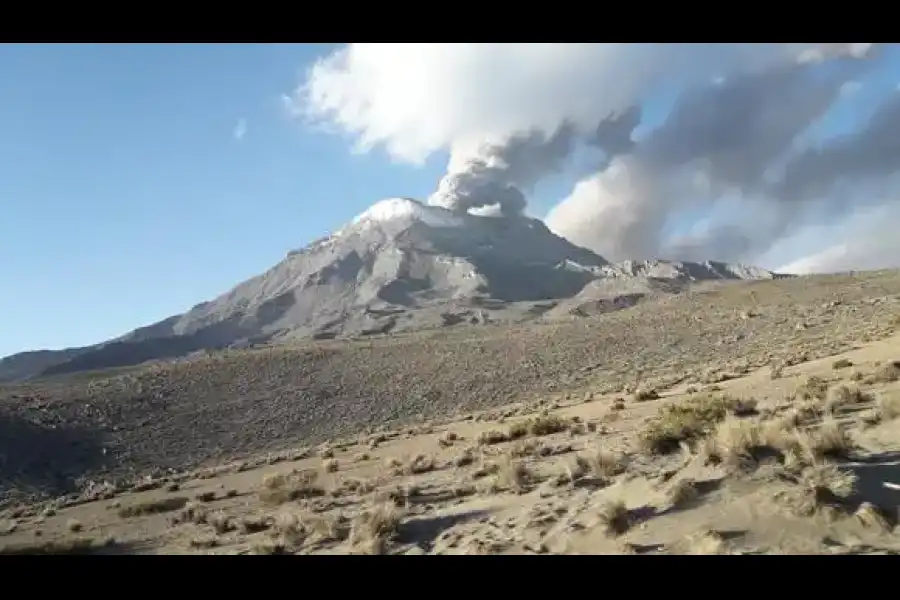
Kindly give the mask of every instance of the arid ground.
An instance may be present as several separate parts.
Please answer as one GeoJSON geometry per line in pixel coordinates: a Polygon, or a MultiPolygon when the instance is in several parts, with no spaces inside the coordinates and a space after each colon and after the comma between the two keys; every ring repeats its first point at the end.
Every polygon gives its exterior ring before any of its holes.
{"type": "Polygon", "coordinates": [[[225,353],[184,362],[107,373],[84,373],[53,380],[0,388],[0,553],[165,553],[616,554],[894,553],[900,551],[900,271],[887,271],[726,285],[649,302],[611,314],[527,327],[481,327],[225,353]]]}

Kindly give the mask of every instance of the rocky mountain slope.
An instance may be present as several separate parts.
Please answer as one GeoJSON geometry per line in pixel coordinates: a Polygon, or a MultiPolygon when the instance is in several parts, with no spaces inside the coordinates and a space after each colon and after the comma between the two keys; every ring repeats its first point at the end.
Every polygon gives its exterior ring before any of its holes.
{"type": "Polygon", "coordinates": [[[178,358],[203,350],[292,339],[352,337],[469,324],[503,323],[591,314],[630,306],[648,295],[679,292],[695,282],[773,278],[773,274],[760,269],[717,263],[684,263],[660,261],[631,261],[615,264],[552,233],[541,221],[529,218],[463,215],[408,199],[397,198],[379,202],[336,233],[293,252],[267,272],[242,283],[216,299],[197,305],[187,312],[134,331],[118,339],[85,348],[17,354],[0,360],[0,381],[132,365],[153,360],[178,358]]]}
{"type": "Polygon", "coordinates": [[[582,290],[572,298],[561,300],[542,317],[546,319],[569,317],[585,317],[630,307],[648,298],[681,293],[699,284],[744,280],[760,280],[786,277],[759,268],[708,261],[703,263],[678,262],[657,260],[651,261],[629,261],[608,265],[596,270],[599,277],[586,284],[582,290]]]}

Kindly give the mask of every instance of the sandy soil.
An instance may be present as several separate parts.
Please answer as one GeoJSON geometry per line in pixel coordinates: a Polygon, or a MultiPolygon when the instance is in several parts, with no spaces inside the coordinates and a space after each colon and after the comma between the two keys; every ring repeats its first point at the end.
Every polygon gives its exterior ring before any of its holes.
{"type": "Polygon", "coordinates": [[[32,443],[43,434],[28,410],[57,419],[60,428],[131,428],[131,436],[98,444],[110,456],[143,432],[145,449],[94,463],[82,438],[58,436],[54,447],[7,471],[21,476],[8,486],[10,496],[27,493],[0,513],[0,547],[7,553],[159,553],[692,554],[880,554],[900,551],[900,397],[899,274],[888,273],[735,286],[555,327],[491,331],[234,354],[199,363],[103,377],[6,390],[6,418],[32,424],[36,432],[18,435],[17,443],[32,443]],[[261,390],[297,405],[307,429],[290,423],[261,390]],[[66,452],[81,491],[54,497],[72,475],[57,468],[66,452]],[[317,404],[286,384],[288,379],[323,396],[326,380],[336,387],[317,404]],[[435,391],[423,400],[410,380],[416,372],[435,391]],[[439,387],[452,368],[462,382],[453,394],[439,387]],[[191,392],[199,398],[190,419],[173,426],[188,409],[191,392]],[[313,368],[348,369],[344,376],[315,374],[313,368]],[[290,361],[318,353],[329,358],[298,365],[290,361]],[[144,422],[127,422],[137,409],[127,403],[143,405],[144,422]],[[376,382],[367,400],[357,387],[366,381],[376,382]],[[458,399],[491,388],[490,397],[458,399]],[[245,395],[222,392],[244,385],[245,395]],[[562,355],[574,363],[561,372],[562,355]]]}
{"type": "Polygon", "coordinates": [[[203,471],[147,480],[126,491],[102,490],[106,498],[60,506],[52,502],[8,508],[1,525],[4,552],[183,553],[245,553],[610,554],[894,553],[900,551],[896,525],[900,483],[900,369],[891,362],[900,350],[900,337],[892,337],[830,359],[807,362],[775,373],[766,368],[713,386],[715,390],[675,390],[660,394],[606,395],[564,404],[545,402],[451,423],[362,436],[358,441],[262,458],[267,464],[258,466],[244,462],[203,471]]]}

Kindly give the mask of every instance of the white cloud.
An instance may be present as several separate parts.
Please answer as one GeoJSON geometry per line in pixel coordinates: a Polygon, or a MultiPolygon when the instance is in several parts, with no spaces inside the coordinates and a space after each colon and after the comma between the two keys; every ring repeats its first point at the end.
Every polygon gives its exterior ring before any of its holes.
{"type": "Polygon", "coordinates": [[[880,128],[883,135],[847,140],[839,147],[804,153],[794,142],[821,118],[841,94],[852,95],[866,69],[881,57],[872,44],[809,44],[793,43],[717,44],[591,43],[466,44],[349,44],[316,63],[298,88],[283,99],[291,114],[350,137],[359,152],[382,146],[395,159],[418,164],[437,151],[450,151],[448,172],[431,201],[456,209],[487,207],[504,198],[509,207],[519,206],[533,184],[571,158],[574,141],[599,145],[608,158],[547,216],[548,225],[559,234],[614,258],[690,253],[691,258],[754,261],[810,223],[837,219],[859,208],[854,203],[830,204],[829,187],[842,178],[882,177],[886,169],[900,166],[900,151],[893,153],[894,123],[889,110],[880,128]],[[627,119],[600,134],[598,124],[675,88],[688,88],[663,124],[639,140],[627,136],[635,130],[627,119]],[[705,210],[716,215],[705,230],[672,239],[673,225],[705,210]],[[833,70],[821,65],[825,60],[871,56],[874,61],[843,61],[833,70]],[[726,197],[737,208],[722,212],[726,197]],[[773,173],[780,160],[786,175],[773,173]]]}
{"type": "Polygon", "coordinates": [[[247,123],[246,119],[242,118],[237,121],[234,127],[232,133],[233,138],[237,141],[241,141],[247,133],[247,123]]]}
{"type": "MultiPolygon", "coordinates": [[[[893,203],[855,214],[841,223],[825,227],[812,228],[808,231],[799,233],[797,238],[807,238],[800,243],[811,246],[805,254],[777,268],[779,272],[799,274],[839,272],[853,270],[864,270],[900,267],[900,238],[897,234],[897,223],[900,219],[900,205],[893,203]],[[809,244],[813,240],[819,240],[819,244],[809,244]],[[821,240],[829,240],[824,245],[821,240]]],[[[792,244],[789,239],[785,245],[792,244]]]]}
{"type": "Polygon", "coordinates": [[[360,150],[383,144],[394,157],[417,164],[433,152],[537,128],[551,134],[564,117],[590,128],[596,125],[598,115],[624,109],[660,85],[707,81],[724,73],[769,63],[784,56],[783,44],[733,44],[710,48],[710,44],[560,43],[455,43],[451,44],[353,43],[313,65],[305,82],[287,99],[293,113],[332,122],[355,138],[360,150]]]}

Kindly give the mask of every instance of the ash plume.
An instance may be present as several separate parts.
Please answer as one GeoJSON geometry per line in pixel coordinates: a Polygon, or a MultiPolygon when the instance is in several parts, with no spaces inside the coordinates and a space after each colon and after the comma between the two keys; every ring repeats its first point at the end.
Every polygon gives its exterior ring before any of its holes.
{"type": "Polygon", "coordinates": [[[523,134],[516,134],[501,143],[487,143],[479,146],[473,156],[457,155],[458,161],[451,160],[447,175],[439,182],[437,191],[429,198],[429,203],[466,214],[469,210],[497,205],[502,215],[511,216],[520,214],[525,210],[526,200],[522,188],[527,189],[544,176],[558,169],[568,157],[572,150],[574,139],[574,127],[564,122],[554,133],[548,136],[539,131],[533,131],[523,134]]]}
{"type": "Polygon", "coordinates": [[[436,151],[449,150],[449,168],[428,202],[462,212],[492,210],[515,216],[525,211],[526,196],[541,179],[562,169],[581,145],[603,149],[604,161],[596,173],[574,184],[573,191],[547,214],[546,222],[555,233],[613,259],[651,257],[756,261],[805,228],[856,210],[863,199],[837,200],[835,188],[844,180],[882,178],[900,166],[900,111],[891,100],[872,119],[870,126],[843,139],[821,142],[813,139],[820,122],[858,79],[883,62],[884,49],[871,43],[787,44],[427,44],[351,44],[317,63],[291,100],[299,113],[353,135],[360,151],[381,145],[396,158],[417,164],[436,151]],[[657,128],[634,137],[655,96],[680,88],[676,103],[657,128]]]}
{"type": "Polygon", "coordinates": [[[795,212],[786,195],[764,194],[767,170],[788,153],[797,137],[823,116],[839,95],[844,83],[858,74],[859,62],[823,78],[813,63],[784,64],[765,71],[742,75],[684,93],[665,121],[624,160],[577,184],[572,194],[553,209],[547,217],[549,227],[562,236],[613,259],[666,257],[688,260],[740,260],[766,248],[788,228],[795,212]],[[743,202],[718,216],[715,226],[707,224],[704,231],[666,238],[664,230],[674,217],[686,211],[711,210],[727,196],[741,195],[743,202]],[[750,208],[756,215],[744,214],[750,208]]]}
{"type": "Polygon", "coordinates": [[[892,173],[900,166],[900,95],[895,95],[881,105],[857,133],[839,138],[824,146],[809,148],[793,157],[785,168],[785,176],[769,191],[774,195],[799,201],[813,199],[839,181],[883,176],[892,173]]]}
{"type": "Polygon", "coordinates": [[[588,140],[590,144],[603,150],[610,159],[614,157],[631,151],[635,145],[632,136],[635,129],[639,126],[641,118],[641,110],[639,105],[632,105],[624,111],[613,115],[601,121],[597,126],[595,130],[588,140]]]}
{"type": "Polygon", "coordinates": [[[453,154],[447,174],[439,183],[437,191],[428,199],[430,204],[465,213],[472,210],[496,205],[502,215],[513,216],[523,213],[526,205],[525,193],[544,177],[559,170],[569,158],[579,138],[603,150],[610,157],[627,152],[634,146],[630,136],[641,118],[639,108],[634,106],[601,120],[592,132],[581,135],[572,123],[564,122],[549,136],[538,130],[515,134],[501,143],[486,143],[479,146],[473,156],[468,153],[453,154]]]}

